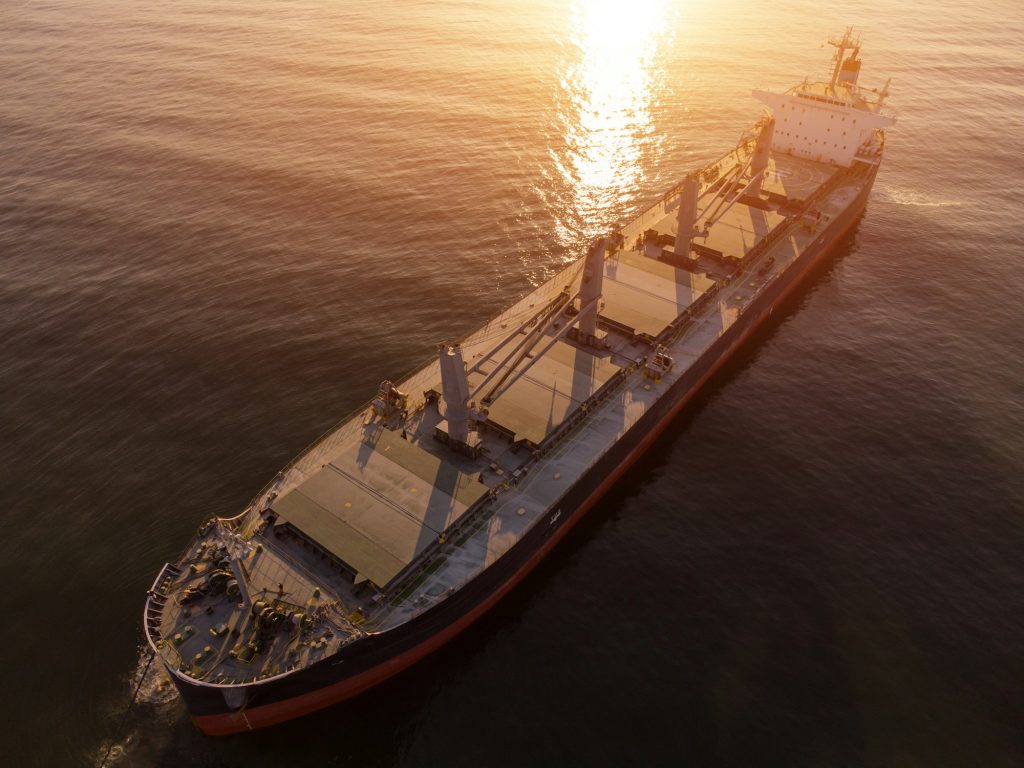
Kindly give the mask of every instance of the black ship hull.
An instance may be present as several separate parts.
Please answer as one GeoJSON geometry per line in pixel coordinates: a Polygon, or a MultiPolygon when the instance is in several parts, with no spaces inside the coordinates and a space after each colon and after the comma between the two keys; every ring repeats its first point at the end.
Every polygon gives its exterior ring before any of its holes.
{"type": "Polygon", "coordinates": [[[223,687],[193,683],[170,672],[196,725],[208,735],[227,735],[283,722],[352,697],[389,678],[441,647],[473,622],[523,579],[622,475],[636,461],[711,378],[827,256],[863,212],[878,167],[868,169],[862,189],[841,215],[829,223],[793,264],[727,329],[641,419],[509,550],[456,593],[401,626],[357,640],[321,662],[276,680],[248,685],[225,698],[223,687]]]}

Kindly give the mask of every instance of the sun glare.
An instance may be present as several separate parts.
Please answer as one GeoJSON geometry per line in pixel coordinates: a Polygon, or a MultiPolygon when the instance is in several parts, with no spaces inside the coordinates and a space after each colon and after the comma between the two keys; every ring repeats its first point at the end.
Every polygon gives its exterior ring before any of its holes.
{"type": "Polygon", "coordinates": [[[579,53],[565,73],[563,87],[568,96],[567,113],[562,115],[568,154],[562,161],[563,171],[575,190],[577,212],[584,226],[598,226],[619,197],[638,185],[643,175],[641,156],[644,131],[650,123],[650,111],[653,60],[665,30],[667,0],[576,0],[571,9],[572,41],[579,53]]]}

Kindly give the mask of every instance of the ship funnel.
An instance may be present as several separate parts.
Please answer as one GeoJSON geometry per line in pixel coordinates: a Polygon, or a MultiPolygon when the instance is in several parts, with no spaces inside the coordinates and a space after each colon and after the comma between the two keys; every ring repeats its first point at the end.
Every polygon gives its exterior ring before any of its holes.
{"type": "Polygon", "coordinates": [[[855,87],[857,84],[861,67],[861,60],[857,58],[857,50],[855,49],[854,53],[845,60],[842,65],[839,74],[839,82],[842,84],[848,84],[855,87]]]}

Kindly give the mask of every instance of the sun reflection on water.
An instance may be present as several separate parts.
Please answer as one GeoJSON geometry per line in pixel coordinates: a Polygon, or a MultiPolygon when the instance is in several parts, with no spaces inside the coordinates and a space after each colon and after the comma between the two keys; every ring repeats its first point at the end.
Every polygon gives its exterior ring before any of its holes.
{"type": "Polygon", "coordinates": [[[643,151],[650,132],[655,57],[666,36],[668,0],[574,0],[570,14],[570,39],[577,52],[566,68],[561,84],[565,100],[558,116],[565,144],[562,150],[551,154],[572,196],[573,221],[561,221],[559,238],[565,244],[602,230],[627,204],[644,179],[643,151]]]}

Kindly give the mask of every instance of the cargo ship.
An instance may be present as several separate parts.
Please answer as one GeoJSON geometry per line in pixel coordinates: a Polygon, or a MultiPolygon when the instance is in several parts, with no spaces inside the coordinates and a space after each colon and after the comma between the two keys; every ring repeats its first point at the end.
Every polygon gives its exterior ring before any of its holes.
{"type": "Polygon", "coordinates": [[[183,554],[163,567],[148,593],[143,615],[146,640],[176,685],[195,724],[208,735],[233,734],[278,723],[353,697],[400,672],[455,637],[524,578],[658,437],[694,396],[834,247],[862,214],[884,153],[884,128],[895,122],[884,108],[888,90],[860,86],[860,42],[849,31],[828,41],[836,49],[829,82],[804,82],[782,93],[753,91],[766,108],[736,146],[715,161],[681,175],[680,181],[630,222],[588,244],[580,258],[462,341],[441,344],[428,364],[402,381],[381,381],[372,399],[287,465],[237,516],[208,519],[183,554]]]}

